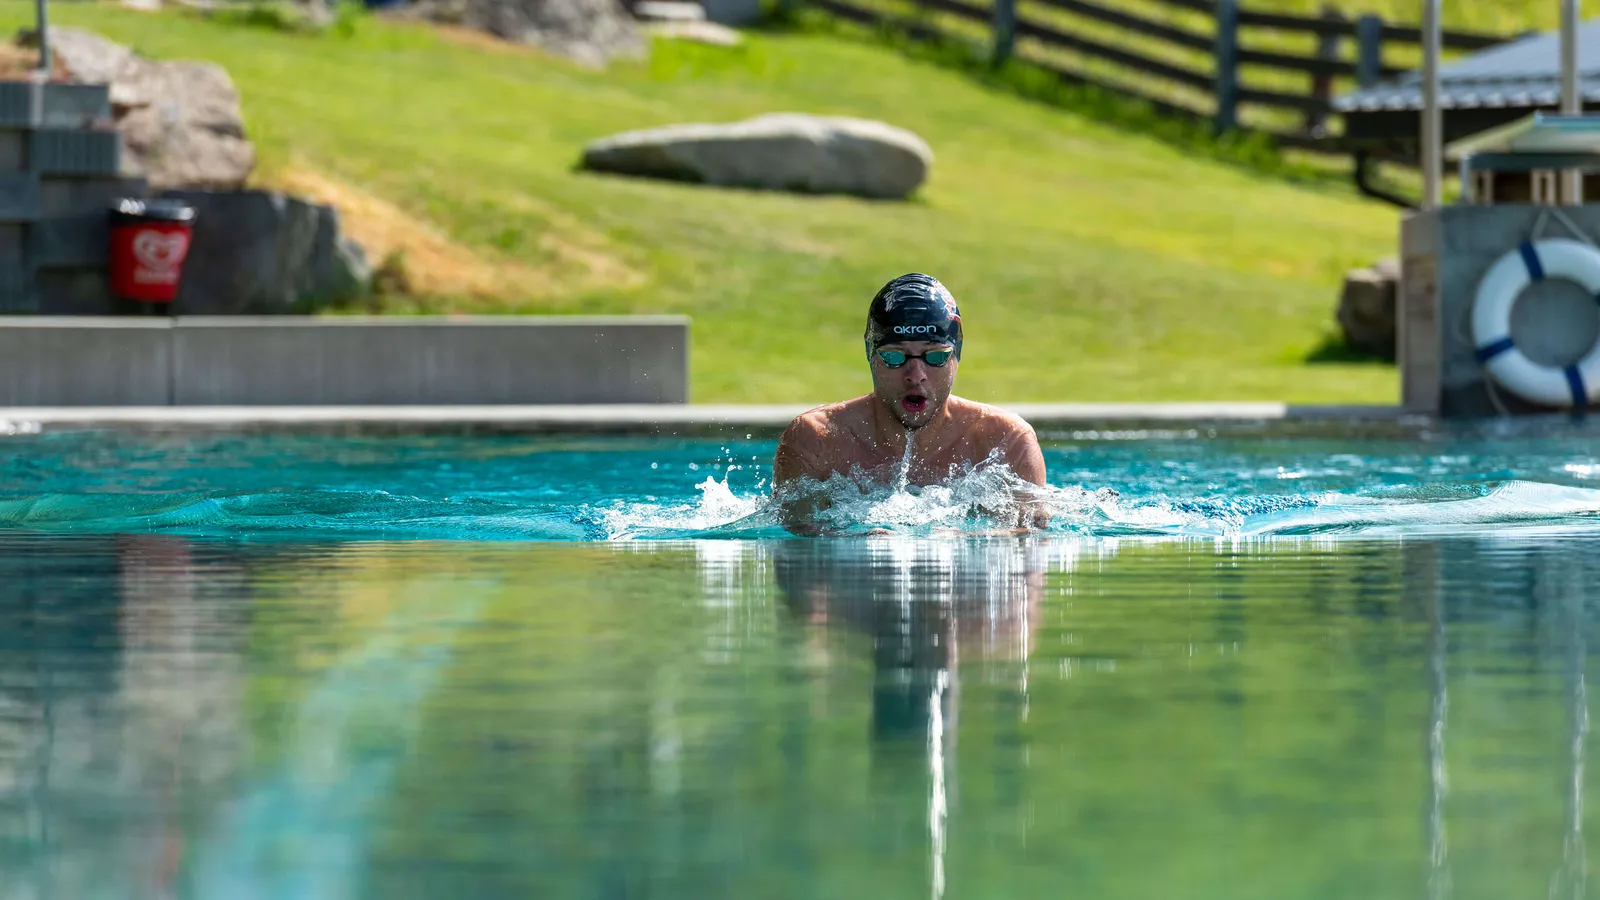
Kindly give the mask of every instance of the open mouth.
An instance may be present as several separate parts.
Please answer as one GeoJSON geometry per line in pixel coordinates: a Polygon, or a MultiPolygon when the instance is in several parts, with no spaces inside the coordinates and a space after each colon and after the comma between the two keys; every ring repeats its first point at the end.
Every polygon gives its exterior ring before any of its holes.
{"type": "Polygon", "coordinates": [[[902,398],[901,404],[906,411],[912,413],[919,413],[925,410],[928,404],[928,400],[925,396],[918,394],[908,394],[902,398]]]}

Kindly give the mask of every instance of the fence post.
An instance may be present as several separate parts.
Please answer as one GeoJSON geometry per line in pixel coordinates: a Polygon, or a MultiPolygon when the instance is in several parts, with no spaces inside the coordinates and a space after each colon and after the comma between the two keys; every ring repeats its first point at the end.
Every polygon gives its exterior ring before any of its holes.
{"type": "Polygon", "coordinates": [[[1380,79],[1382,48],[1382,18],[1375,14],[1364,14],[1357,21],[1357,36],[1359,48],[1357,71],[1358,86],[1364,88],[1374,84],[1380,79]]]}
{"type": "Polygon", "coordinates": [[[991,62],[996,68],[1002,65],[1011,57],[1014,48],[1015,32],[1015,0],[993,0],[993,48],[991,62]]]}
{"type": "MultiPolygon", "coordinates": [[[[1326,132],[1327,111],[1331,106],[1334,78],[1325,74],[1312,74],[1311,97],[1322,104],[1321,108],[1307,113],[1304,125],[1307,135],[1313,138],[1321,138],[1326,132]]],[[[1318,35],[1316,56],[1319,60],[1333,62],[1338,60],[1342,37],[1336,33],[1322,33],[1318,35]]],[[[1325,21],[1339,23],[1347,21],[1345,17],[1336,7],[1325,3],[1321,9],[1320,18],[1325,21]]]]}
{"type": "Polygon", "coordinates": [[[1215,47],[1215,83],[1216,107],[1215,130],[1220,133],[1232,130],[1237,126],[1238,60],[1238,0],[1217,0],[1215,16],[1216,20],[1215,47]]]}

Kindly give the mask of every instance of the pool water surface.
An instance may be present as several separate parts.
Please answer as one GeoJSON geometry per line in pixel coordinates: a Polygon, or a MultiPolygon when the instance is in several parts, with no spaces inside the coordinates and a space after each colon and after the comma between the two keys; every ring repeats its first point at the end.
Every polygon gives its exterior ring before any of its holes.
{"type": "Polygon", "coordinates": [[[0,897],[518,897],[1323,898],[1588,896],[1587,668],[1600,594],[1600,444],[1580,429],[1397,438],[1210,437],[1205,431],[1047,438],[1056,517],[1043,534],[986,535],[962,490],[862,499],[861,534],[802,540],[773,525],[763,502],[771,442],[596,437],[353,437],[59,433],[0,438],[0,897]]]}

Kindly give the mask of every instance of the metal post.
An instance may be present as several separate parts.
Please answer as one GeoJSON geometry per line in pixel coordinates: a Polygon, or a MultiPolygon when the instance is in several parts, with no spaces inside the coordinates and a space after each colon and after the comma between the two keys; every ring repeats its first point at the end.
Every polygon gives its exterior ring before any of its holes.
{"type": "MultiPolygon", "coordinates": [[[[1578,48],[1579,0],[1562,0],[1561,13],[1561,114],[1575,116],[1581,114],[1582,106],[1578,74],[1578,48]]],[[[1575,206],[1583,203],[1582,171],[1575,169],[1562,172],[1564,201],[1575,206]]]]}
{"type": "Polygon", "coordinates": [[[1238,58],[1238,0],[1217,0],[1215,12],[1215,74],[1216,110],[1215,129],[1220,133],[1231,131],[1237,126],[1238,58]]]}
{"type": "Polygon", "coordinates": [[[1422,90],[1423,103],[1421,127],[1421,159],[1424,183],[1422,205],[1425,210],[1439,208],[1441,201],[1442,122],[1439,92],[1440,22],[1440,0],[1424,0],[1422,90]]]}
{"type": "Polygon", "coordinates": [[[993,8],[993,39],[992,64],[997,67],[1003,65],[1010,57],[1014,49],[1015,31],[1015,0],[995,0],[993,8]]]}
{"type": "MultiPolygon", "coordinates": [[[[1326,74],[1316,74],[1311,77],[1311,96],[1320,103],[1317,109],[1306,114],[1305,129],[1308,136],[1318,138],[1326,135],[1327,112],[1332,99],[1333,77],[1326,74]]],[[[1319,61],[1337,62],[1343,36],[1335,30],[1318,34],[1316,56],[1319,61]]],[[[1325,21],[1336,23],[1344,22],[1346,17],[1335,7],[1324,3],[1319,16],[1325,21]]]]}
{"type": "Polygon", "coordinates": [[[36,28],[39,50],[39,69],[47,80],[51,69],[51,63],[48,34],[47,0],[36,0],[36,28]]]}
{"type": "Polygon", "coordinates": [[[1357,21],[1358,58],[1357,75],[1358,86],[1362,88],[1369,87],[1377,83],[1381,76],[1382,42],[1382,18],[1375,14],[1364,14],[1357,21]]]}

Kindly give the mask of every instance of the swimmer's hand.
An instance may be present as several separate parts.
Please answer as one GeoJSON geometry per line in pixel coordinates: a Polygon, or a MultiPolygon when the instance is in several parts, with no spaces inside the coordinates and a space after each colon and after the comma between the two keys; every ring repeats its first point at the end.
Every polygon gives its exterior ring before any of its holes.
{"type": "Polygon", "coordinates": [[[797,536],[813,537],[839,533],[838,529],[825,526],[821,519],[821,513],[832,506],[832,499],[820,491],[798,492],[793,486],[773,493],[773,500],[777,506],[778,520],[780,525],[797,536]]]}

